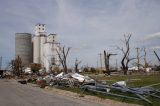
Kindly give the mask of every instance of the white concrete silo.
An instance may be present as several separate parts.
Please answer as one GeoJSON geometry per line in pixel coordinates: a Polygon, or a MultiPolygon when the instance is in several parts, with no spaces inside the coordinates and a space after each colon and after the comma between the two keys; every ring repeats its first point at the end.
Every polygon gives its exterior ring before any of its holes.
{"type": "Polygon", "coordinates": [[[35,25],[35,36],[33,38],[33,62],[36,63],[44,65],[43,64],[43,45],[46,41],[46,37],[47,33],[45,31],[45,24],[39,24],[41,23],[35,25]]]}
{"type": "Polygon", "coordinates": [[[33,39],[33,62],[36,63],[40,63],[40,36],[34,36],[33,39]]]}
{"type": "Polygon", "coordinates": [[[58,55],[56,50],[58,50],[58,45],[60,44],[52,42],[48,42],[44,44],[44,50],[43,48],[44,52],[44,57],[43,55],[44,59],[44,67],[45,67],[47,72],[49,72],[49,71],[51,67],[58,66],[59,64],[59,60],[58,55]]]}
{"type": "Polygon", "coordinates": [[[43,51],[44,55],[43,54],[44,58],[43,57],[44,61],[44,67],[45,67],[47,72],[49,72],[50,68],[52,67],[52,68],[56,66],[60,66],[58,65],[60,64],[57,52],[57,49],[59,52],[59,48],[57,47],[59,47],[59,43],[57,41],[57,35],[55,34],[49,34],[46,39],[47,39],[45,44],[44,45],[43,51]]]}
{"type": "Polygon", "coordinates": [[[23,66],[24,65],[25,66],[29,66],[30,63],[32,63],[32,56],[33,58],[32,51],[32,34],[28,33],[16,33],[15,36],[16,36],[15,39],[15,54],[16,58],[18,56],[21,58],[23,66]]]}
{"type": "Polygon", "coordinates": [[[43,52],[44,45],[46,42],[46,35],[40,35],[40,62],[43,66],[44,62],[43,58],[44,54],[44,50],[43,52]]]}

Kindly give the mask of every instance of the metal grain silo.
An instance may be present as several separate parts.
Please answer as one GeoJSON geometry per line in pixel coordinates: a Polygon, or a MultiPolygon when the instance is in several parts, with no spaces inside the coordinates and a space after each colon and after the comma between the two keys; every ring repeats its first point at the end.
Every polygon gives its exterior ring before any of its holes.
{"type": "Polygon", "coordinates": [[[22,63],[24,66],[28,66],[31,62],[32,63],[33,54],[32,49],[32,34],[28,33],[16,33],[15,36],[16,36],[15,39],[15,53],[16,57],[19,56],[20,56],[20,58],[22,59],[22,63]]]}

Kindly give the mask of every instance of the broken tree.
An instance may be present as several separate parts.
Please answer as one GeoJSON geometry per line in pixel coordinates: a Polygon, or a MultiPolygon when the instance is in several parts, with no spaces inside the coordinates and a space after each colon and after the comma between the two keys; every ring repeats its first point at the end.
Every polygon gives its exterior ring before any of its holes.
{"type": "Polygon", "coordinates": [[[11,61],[13,72],[16,76],[20,77],[21,74],[22,76],[22,69],[23,65],[22,67],[22,61],[20,57],[18,56],[16,59],[11,61]]]}
{"type": "Polygon", "coordinates": [[[121,67],[124,72],[124,75],[127,75],[128,67],[129,62],[134,59],[137,59],[135,58],[131,58],[129,57],[130,53],[130,39],[132,34],[130,32],[128,35],[124,35],[124,45],[125,43],[124,47],[120,48],[120,47],[117,48],[121,50],[123,54],[123,59],[122,57],[121,63],[122,67],[121,67]]]}
{"type": "Polygon", "coordinates": [[[160,64],[160,59],[157,53],[156,52],[155,50],[154,53],[156,56],[160,64]]]}
{"type": "Polygon", "coordinates": [[[105,49],[104,52],[104,59],[106,71],[106,72],[109,76],[110,74],[109,64],[110,56],[114,55],[118,55],[117,54],[113,54],[107,53],[107,55],[105,49]]]}
{"type": "Polygon", "coordinates": [[[65,74],[68,73],[67,64],[67,57],[69,52],[71,48],[69,46],[66,51],[65,46],[61,47],[59,45],[58,51],[56,48],[57,53],[59,57],[59,59],[62,65],[63,69],[63,70],[65,74]]]}

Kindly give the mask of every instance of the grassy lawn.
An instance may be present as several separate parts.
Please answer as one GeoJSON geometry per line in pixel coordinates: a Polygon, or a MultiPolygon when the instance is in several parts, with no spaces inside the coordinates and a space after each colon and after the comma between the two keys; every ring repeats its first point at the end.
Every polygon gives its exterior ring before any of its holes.
{"type": "MultiPolygon", "coordinates": [[[[132,87],[140,87],[154,84],[159,83],[160,83],[160,74],[153,74],[151,75],[131,75],[123,76],[125,75],[117,76],[119,75],[115,76],[111,76],[99,75],[94,75],[90,76],[98,80],[102,80],[108,82],[106,83],[111,84],[117,81],[125,81],[127,82],[127,86],[132,87]]],[[[83,94],[88,95],[90,95],[97,96],[104,99],[111,99],[115,100],[129,103],[133,103],[142,105],[147,106],[151,106],[151,105],[141,100],[126,99],[119,97],[112,96],[104,94],[98,93],[92,91],[88,91],[88,90],[84,92],[82,90],[78,88],[60,87],[57,88],[61,89],[66,90],[78,93],[82,94],[81,93],[83,92],[83,94]]],[[[152,106],[160,106],[160,99],[155,98],[151,97],[146,97],[153,102],[152,106]]],[[[135,96],[134,94],[118,92],[117,91],[113,91],[111,92],[115,92],[119,94],[125,94],[127,96],[135,96]]],[[[160,88],[160,85],[156,86],[153,87],[160,88]]],[[[160,94],[158,94],[159,95],[160,97],[160,94]]]]}
{"type": "Polygon", "coordinates": [[[136,87],[140,87],[149,85],[153,84],[160,83],[160,74],[152,74],[150,75],[121,75],[117,76],[119,75],[111,76],[107,76],[103,75],[99,76],[98,75],[92,76],[91,77],[95,78],[97,80],[105,80],[112,83],[112,82],[121,81],[126,81],[128,86],[132,87],[132,86],[136,87]]]}

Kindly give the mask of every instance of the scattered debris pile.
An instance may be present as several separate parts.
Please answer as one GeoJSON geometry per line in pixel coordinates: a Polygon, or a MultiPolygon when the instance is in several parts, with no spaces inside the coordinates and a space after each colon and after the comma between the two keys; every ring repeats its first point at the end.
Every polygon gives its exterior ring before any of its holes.
{"type": "Polygon", "coordinates": [[[90,77],[81,75],[77,73],[72,73],[64,74],[63,72],[55,76],[52,74],[48,75],[44,77],[41,77],[37,78],[37,84],[41,86],[42,82],[45,83],[46,86],[51,86],[55,85],[69,87],[78,87],[84,83],[91,82],[92,82],[95,80],[91,78],[90,77]]]}
{"type": "MultiPolygon", "coordinates": [[[[151,86],[139,87],[128,87],[125,81],[120,81],[118,82],[117,82],[111,85],[105,85],[99,82],[85,84],[81,86],[81,88],[87,90],[85,89],[90,90],[96,92],[103,93],[103,94],[115,96],[124,98],[125,99],[142,100],[147,103],[152,104],[153,102],[147,98],[149,97],[149,96],[160,99],[160,90],[158,89],[153,88],[151,84],[151,86]],[[129,92],[130,96],[126,95],[127,92],[128,94],[129,92]]],[[[155,85],[157,85],[160,84],[159,82],[158,84],[155,85]]]]}
{"type": "Polygon", "coordinates": [[[160,83],[152,85],[141,87],[131,87],[127,86],[126,82],[124,81],[120,81],[110,84],[99,81],[93,79],[88,76],[84,76],[77,73],[72,73],[64,74],[64,72],[62,72],[56,76],[52,74],[47,75],[42,77],[42,76],[37,78],[25,80],[19,81],[19,83],[24,84],[25,84],[28,82],[35,82],[39,87],[44,88],[47,86],[56,86],[71,87],[75,87],[79,88],[84,92],[88,90],[95,92],[113,96],[120,97],[125,99],[140,100],[141,100],[147,103],[152,104],[153,102],[149,97],[157,98],[160,99],[160,90],[153,87],[153,86],[158,85],[160,85],[160,83]]]}

